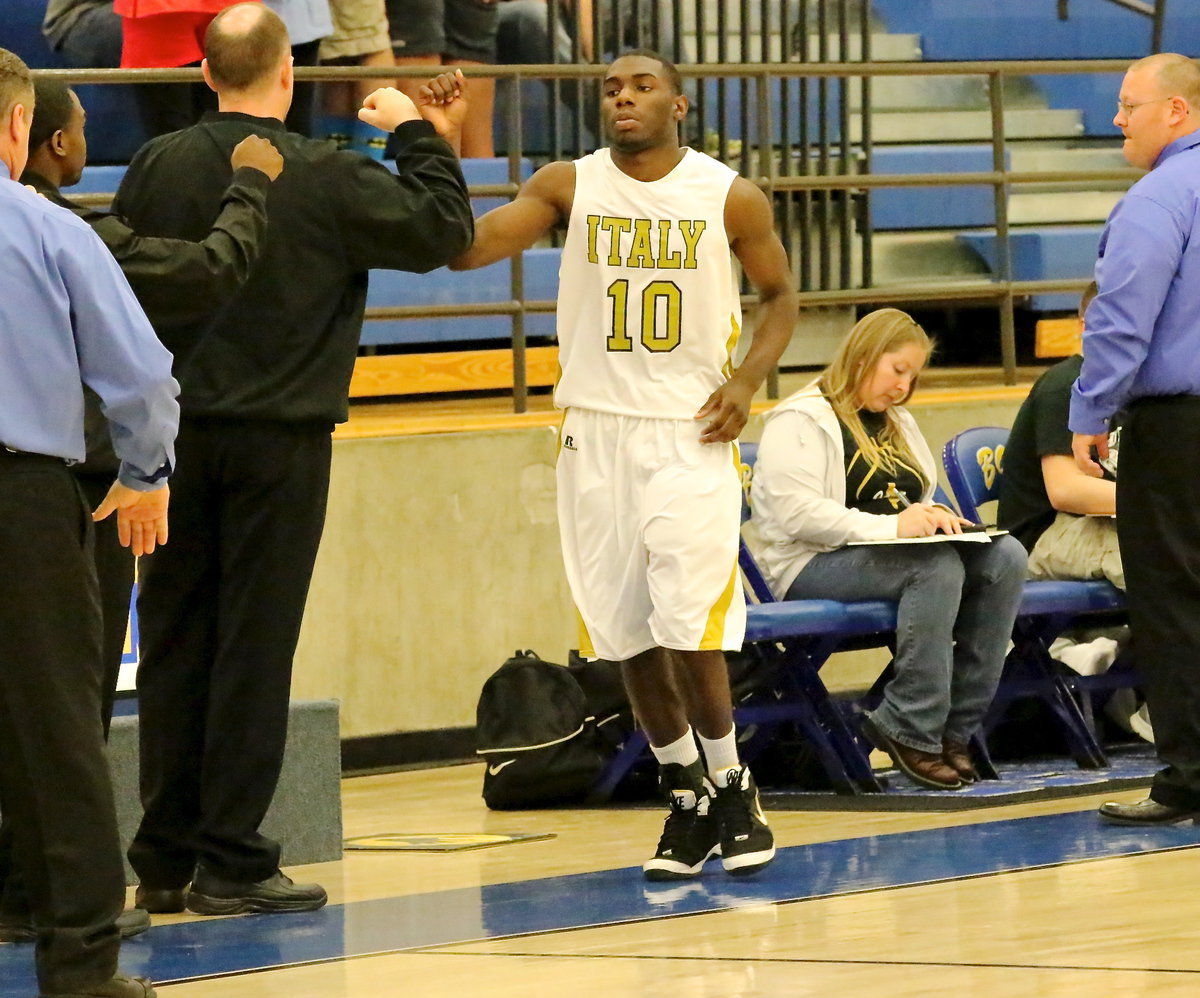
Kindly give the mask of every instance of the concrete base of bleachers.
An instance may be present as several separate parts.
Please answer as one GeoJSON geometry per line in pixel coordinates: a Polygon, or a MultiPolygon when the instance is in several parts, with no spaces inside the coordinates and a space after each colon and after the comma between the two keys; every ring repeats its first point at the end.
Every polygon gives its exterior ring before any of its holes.
{"type": "MultiPolygon", "coordinates": [[[[342,833],[338,702],[332,700],[292,701],[283,768],[275,798],[260,830],[283,844],[282,865],[288,866],[341,859],[342,833]]],[[[138,717],[132,715],[113,718],[108,750],[123,850],[127,848],[142,817],[138,791],[138,717]]],[[[126,862],[127,882],[137,881],[126,862]]]]}

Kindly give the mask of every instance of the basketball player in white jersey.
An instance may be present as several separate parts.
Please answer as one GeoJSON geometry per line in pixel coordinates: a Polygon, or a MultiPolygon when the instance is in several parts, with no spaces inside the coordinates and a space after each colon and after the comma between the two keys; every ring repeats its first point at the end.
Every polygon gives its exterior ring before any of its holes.
{"type": "MultiPolygon", "coordinates": [[[[582,651],[619,662],[634,711],[661,766],[660,786],[672,807],[656,855],[643,865],[647,879],[667,880],[693,877],[717,853],[730,874],[748,874],[770,862],[776,850],[749,770],[738,761],[725,651],[742,647],[746,608],[737,565],[740,499],[736,438],[746,423],[751,399],[792,335],[798,305],[784,249],[775,233],[771,205],[759,189],[710,156],[679,146],[678,126],[689,108],[676,67],[656,54],[640,52],[617,58],[603,80],[602,111],[612,145],[574,162],[554,162],[537,171],[513,201],[478,220],[474,246],[450,266],[456,269],[478,268],[523,251],[555,227],[566,226],[557,315],[561,372],[554,399],[565,411],[558,464],[558,512],[568,581],[581,618],[582,651]],[[736,370],[731,359],[740,329],[739,289],[731,249],[765,303],[748,354],[736,370]]],[[[462,81],[442,76],[431,99],[453,105],[462,81]]]]}

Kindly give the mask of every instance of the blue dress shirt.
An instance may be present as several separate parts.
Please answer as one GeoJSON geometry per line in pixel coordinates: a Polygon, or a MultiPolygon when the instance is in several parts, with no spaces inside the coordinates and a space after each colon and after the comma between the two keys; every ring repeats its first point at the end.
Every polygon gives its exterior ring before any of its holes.
{"type": "Polygon", "coordinates": [[[284,22],[292,45],[300,45],[332,35],[333,31],[329,0],[263,0],[266,6],[273,10],[284,22]]]}
{"type": "Polygon", "coordinates": [[[77,461],[85,458],[83,382],[100,397],[121,466],[119,481],[143,492],[158,487],[172,468],[179,413],[177,384],[171,373],[172,356],[159,341],[111,254],[85,221],[13,181],[0,178],[0,447],[77,461]]]}
{"type": "Polygon", "coordinates": [[[1162,151],[1153,169],[1130,189],[1110,214],[1101,238],[1095,274],[1099,292],[1086,311],[1082,371],[1072,390],[1069,426],[1073,432],[1091,434],[1107,433],[1109,417],[1133,400],[1146,396],[1200,395],[1200,149],[1199,130],[1174,141],[1162,151]]]}

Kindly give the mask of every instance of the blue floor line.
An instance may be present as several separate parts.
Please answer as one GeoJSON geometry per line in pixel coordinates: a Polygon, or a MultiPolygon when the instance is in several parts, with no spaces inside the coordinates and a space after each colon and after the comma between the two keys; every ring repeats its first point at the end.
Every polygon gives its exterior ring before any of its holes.
{"type": "MultiPolygon", "coordinates": [[[[1103,826],[1093,810],[824,842],[781,849],[775,863],[751,878],[731,879],[714,860],[700,879],[680,884],[650,885],[637,867],[328,906],[314,913],[213,919],[155,927],[123,945],[122,968],[162,983],[289,965],[508,936],[610,924],[839,895],[1200,845],[1200,824],[1148,829],[1103,826]]],[[[32,971],[32,946],[0,946],[0,998],[21,998],[36,993],[32,971]]]]}

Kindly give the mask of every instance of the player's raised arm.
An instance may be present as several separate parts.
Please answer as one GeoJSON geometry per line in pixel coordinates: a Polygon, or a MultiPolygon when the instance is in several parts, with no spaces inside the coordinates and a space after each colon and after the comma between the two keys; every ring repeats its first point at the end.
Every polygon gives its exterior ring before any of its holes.
{"type": "Polygon", "coordinates": [[[555,162],[542,167],[523,186],[514,200],[487,213],[476,222],[474,242],[468,250],[449,264],[451,270],[476,269],[522,252],[556,227],[565,226],[569,220],[575,185],[575,168],[572,162],[555,162]]]}

